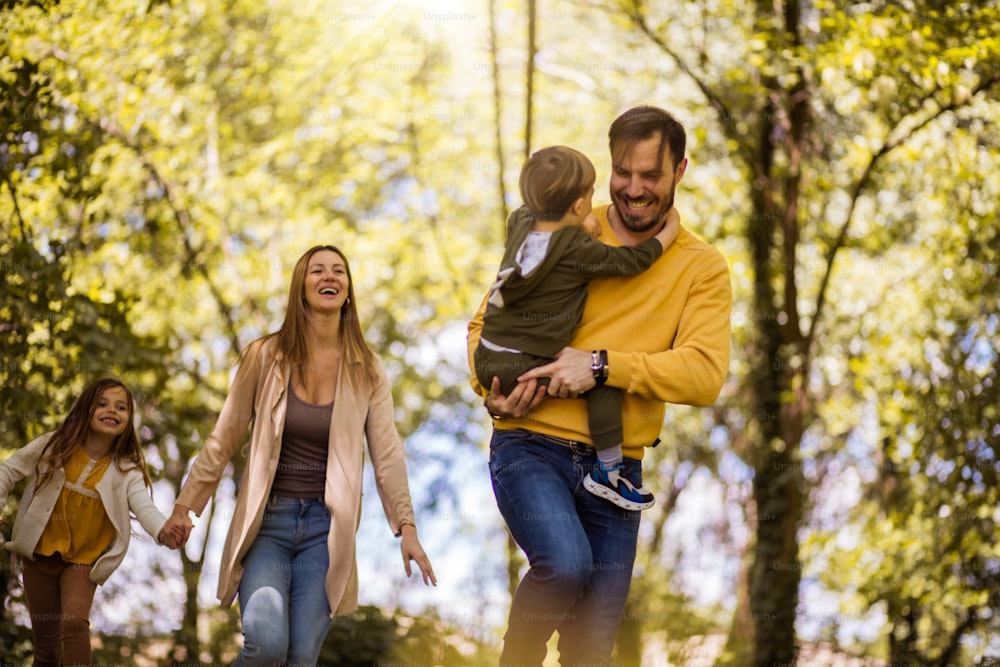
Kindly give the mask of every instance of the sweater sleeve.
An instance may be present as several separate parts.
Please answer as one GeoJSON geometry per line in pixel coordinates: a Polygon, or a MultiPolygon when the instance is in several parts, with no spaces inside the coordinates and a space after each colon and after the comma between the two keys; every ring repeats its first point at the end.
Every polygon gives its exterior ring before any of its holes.
{"type": "Polygon", "coordinates": [[[380,365],[378,369],[378,380],[374,388],[369,405],[365,428],[366,438],[374,472],[376,486],[387,520],[394,535],[399,535],[403,524],[415,525],[413,509],[409,491],[404,449],[394,421],[393,404],[389,383],[385,371],[380,365]]]}
{"type": "Polygon", "coordinates": [[[263,363],[261,345],[257,343],[252,345],[238,369],[218,419],[202,450],[195,459],[188,477],[177,499],[177,504],[190,508],[199,516],[214,493],[225,469],[253,419],[256,390],[263,363]]]}
{"type": "Polygon", "coordinates": [[[159,544],[158,537],[159,533],[167,519],[157,508],[151,496],[150,488],[146,487],[142,473],[137,468],[127,472],[127,496],[129,509],[135,516],[144,530],[154,538],[159,544]]]}
{"type": "Polygon", "coordinates": [[[467,360],[471,375],[471,384],[474,391],[479,395],[486,397],[489,393],[490,387],[484,387],[479,383],[475,369],[474,358],[474,353],[481,337],[484,319],[484,314],[486,310],[489,294],[487,293],[475,315],[468,325],[467,348],[467,360]]]}
{"type": "Polygon", "coordinates": [[[717,399],[727,375],[730,352],[730,317],[732,305],[732,290],[728,266],[725,260],[716,249],[707,250],[702,272],[693,282],[684,304],[673,346],[669,350],[653,353],[608,351],[609,373],[607,384],[647,398],[673,403],[700,406],[710,405],[717,399]]]}
{"type": "Polygon", "coordinates": [[[573,234],[568,251],[563,260],[569,262],[581,275],[588,279],[610,276],[631,276],[646,270],[662,255],[663,247],[656,238],[650,238],[635,246],[609,246],[593,238],[578,228],[568,228],[567,233],[573,234]]]}

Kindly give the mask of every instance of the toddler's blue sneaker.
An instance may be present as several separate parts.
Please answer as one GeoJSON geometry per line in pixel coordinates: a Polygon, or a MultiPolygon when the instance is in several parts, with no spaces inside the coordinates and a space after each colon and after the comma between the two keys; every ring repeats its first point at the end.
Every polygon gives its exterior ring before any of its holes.
{"type": "Polygon", "coordinates": [[[598,461],[591,473],[584,480],[583,485],[590,493],[607,500],[624,509],[639,511],[652,507],[655,501],[654,496],[640,483],[636,485],[637,480],[630,480],[624,471],[624,465],[620,464],[606,468],[602,462],[598,461]]]}

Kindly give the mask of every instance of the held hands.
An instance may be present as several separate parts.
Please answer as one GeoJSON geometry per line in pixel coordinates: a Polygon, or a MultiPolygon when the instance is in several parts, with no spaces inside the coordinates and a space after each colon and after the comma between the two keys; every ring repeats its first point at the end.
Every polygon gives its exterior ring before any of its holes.
{"type": "Polygon", "coordinates": [[[408,578],[411,574],[411,560],[416,562],[421,571],[424,585],[432,584],[436,587],[437,581],[430,562],[418,540],[415,527],[411,524],[404,524],[401,528],[401,550],[405,572],[408,578]]]}
{"type": "Polygon", "coordinates": [[[161,530],[157,537],[158,542],[171,549],[178,549],[184,546],[185,540],[182,529],[178,526],[174,526],[171,528],[167,528],[166,525],[161,530]]]}
{"type": "Polygon", "coordinates": [[[655,236],[660,242],[664,251],[674,242],[679,234],[680,226],[680,217],[675,207],[671,207],[667,215],[666,223],[663,229],[658,232],[655,236]]]}
{"type": "Polygon", "coordinates": [[[157,537],[159,542],[172,549],[178,549],[184,547],[190,535],[193,524],[188,514],[189,508],[175,504],[171,515],[161,529],[157,537]]]}

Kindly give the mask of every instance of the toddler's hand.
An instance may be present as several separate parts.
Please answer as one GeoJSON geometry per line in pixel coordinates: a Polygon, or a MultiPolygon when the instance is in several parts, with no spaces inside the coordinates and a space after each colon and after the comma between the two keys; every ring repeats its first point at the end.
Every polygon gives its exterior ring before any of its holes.
{"type": "Polygon", "coordinates": [[[675,207],[671,207],[668,213],[664,228],[654,236],[660,241],[664,251],[672,244],[679,234],[680,228],[680,217],[675,207]]]}

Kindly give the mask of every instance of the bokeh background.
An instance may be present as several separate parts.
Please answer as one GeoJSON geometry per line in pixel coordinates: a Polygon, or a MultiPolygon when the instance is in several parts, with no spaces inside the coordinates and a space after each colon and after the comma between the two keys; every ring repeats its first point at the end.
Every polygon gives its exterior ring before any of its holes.
{"type": "MultiPolygon", "coordinates": [[[[723,394],[712,408],[669,407],[660,445],[645,457],[646,478],[659,503],[643,515],[636,573],[616,652],[620,665],[997,665],[1000,661],[998,278],[1000,175],[1000,7],[996,1],[666,0],[375,0],[67,1],[6,2],[0,4],[0,459],[59,422],[84,384],[101,375],[118,375],[134,390],[158,506],[167,511],[220,408],[242,347],[280,324],[292,262],[311,244],[336,243],[350,259],[363,326],[392,377],[399,427],[406,441],[420,533],[441,581],[433,590],[407,578],[368,477],[359,545],[362,610],[335,623],[324,649],[326,665],[495,665],[512,587],[526,567],[495,509],[486,463],[489,422],[467,379],[465,327],[495,275],[507,211],[518,204],[517,171],[529,151],[557,142],[584,150],[599,168],[596,202],[608,201],[607,127],[617,114],[635,104],[655,104],[674,112],[687,128],[689,167],[676,196],[684,224],[725,253],[735,289],[732,363],[723,394]]],[[[123,567],[100,589],[93,616],[95,663],[110,665],[228,664],[240,644],[239,617],[214,602],[218,556],[243,460],[238,458],[185,550],[172,553],[139,536],[123,567]]],[[[2,665],[30,665],[30,635],[16,563],[4,556],[0,572],[2,665]]],[[[1,508],[8,536],[19,493],[1,508]]]]}

